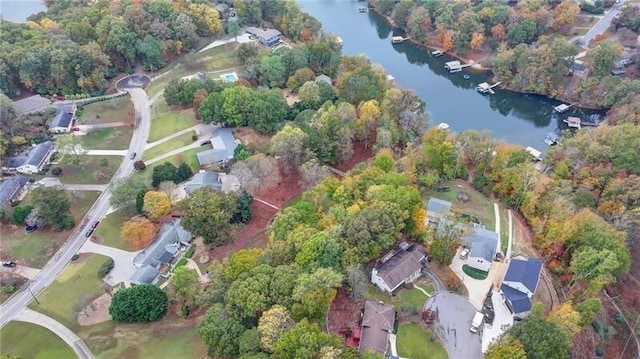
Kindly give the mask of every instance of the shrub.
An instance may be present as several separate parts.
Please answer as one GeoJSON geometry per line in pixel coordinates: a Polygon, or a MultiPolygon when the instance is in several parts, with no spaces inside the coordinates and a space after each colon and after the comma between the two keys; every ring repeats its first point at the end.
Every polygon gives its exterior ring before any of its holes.
{"type": "Polygon", "coordinates": [[[161,289],[154,285],[137,285],[130,288],[122,289],[116,292],[112,299],[109,309],[109,313],[114,321],[127,323],[136,322],[147,322],[154,321],[161,318],[165,313],[168,307],[168,298],[165,292],[161,289]]]}
{"type": "Polygon", "coordinates": [[[25,205],[23,206],[18,206],[13,209],[13,212],[11,217],[11,221],[15,224],[19,225],[24,224],[26,219],[33,209],[33,206],[29,205],[25,205]]]}
{"type": "Polygon", "coordinates": [[[187,258],[192,258],[192,257],[195,252],[195,245],[192,245],[186,252],[184,256],[187,258]]]}
{"type": "Polygon", "coordinates": [[[16,288],[15,285],[6,285],[2,287],[2,292],[8,294],[9,294],[14,292],[16,288]]]}
{"type": "Polygon", "coordinates": [[[139,160],[134,162],[134,169],[138,171],[142,171],[146,169],[146,165],[143,160],[139,160]]]}
{"type": "Polygon", "coordinates": [[[59,177],[61,175],[63,171],[61,167],[53,167],[50,172],[51,172],[52,175],[59,177]]]}
{"type": "Polygon", "coordinates": [[[175,269],[180,267],[186,265],[187,261],[187,259],[186,258],[182,258],[175,264],[174,269],[175,271],[175,269]]]}
{"type": "Polygon", "coordinates": [[[113,259],[109,258],[102,264],[98,271],[98,277],[100,278],[104,278],[114,267],[114,263],[113,259]]]}
{"type": "Polygon", "coordinates": [[[191,138],[192,138],[192,141],[197,141],[198,140],[198,136],[194,134],[191,138]]]}

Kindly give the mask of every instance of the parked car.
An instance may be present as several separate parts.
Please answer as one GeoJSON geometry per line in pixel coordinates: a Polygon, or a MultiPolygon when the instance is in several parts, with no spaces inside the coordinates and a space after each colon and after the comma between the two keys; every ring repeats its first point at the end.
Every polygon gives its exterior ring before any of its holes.
{"type": "Polygon", "coordinates": [[[135,152],[133,152],[130,156],[130,160],[134,160],[136,157],[137,153],[135,152]]]}
{"type": "Polygon", "coordinates": [[[470,253],[469,249],[467,248],[463,248],[460,253],[459,256],[460,259],[465,260],[467,259],[470,253]]]}
{"type": "Polygon", "coordinates": [[[95,221],[92,225],[92,229],[94,229],[99,225],[100,221],[95,221]]]}
{"type": "Polygon", "coordinates": [[[91,237],[92,234],[94,230],[95,229],[91,228],[89,229],[85,232],[85,236],[87,237],[91,237]]]}
{"type": "Polygon", "coordinates": [[[37,225],[34,225],[30,226],[28,224],[25,228],[26,233],[32,233],[36,231],[37,229],[37,225]]]}
{"type": "Polygon", "coordinates": [[[16,265],[16,263],[12,261],[3,261],[2,264],[2,266],[7,267],[15,267],[16,265]]]}
{"type": "Polygon", "coordinates": [[[73,132],[80,131],[80,128],[78,127],[72,127],[71,130],[73,132]]]}

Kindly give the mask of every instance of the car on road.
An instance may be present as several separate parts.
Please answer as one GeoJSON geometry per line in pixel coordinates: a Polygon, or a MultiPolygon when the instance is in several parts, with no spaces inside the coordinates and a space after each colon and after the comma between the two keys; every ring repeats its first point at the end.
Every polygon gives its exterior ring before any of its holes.
{"type": "Polygon", "coordinates": [[[130,160],[134,160],[136,157],[137,153],[135,152],[133,152],[130,156],[130,160]]]}
{"type": "Polygon", "coordinates": [[[16,265],[16,263],[12,261],[3,261],[2,264],[2,266],[7,267],[15,267],[16,265]]]}
{"type": "Polygon", "coordinates": [[[99,225],[100,221],[95,221],[92,225],[92,227],[90,228],[94,229],[99,225]]]}
{"type": "Polygon", "coordinates": [[[89,228],[85,233],[86,238],[87,237],[91,237],[92,234],[94,230],[93,228],[89,228]]]}
{"type": "Polygon", "coordinates": [[[460,253],[459,256],[460,259],[465,260],[468,258],[470,252],[468,248],[463,248],[460,253]]]}

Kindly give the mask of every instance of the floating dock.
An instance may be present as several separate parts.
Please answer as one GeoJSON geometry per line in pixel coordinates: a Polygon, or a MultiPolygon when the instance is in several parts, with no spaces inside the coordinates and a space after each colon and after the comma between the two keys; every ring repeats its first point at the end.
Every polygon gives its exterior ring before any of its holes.
{"type": "Polygon", "coordinates": [[[568,117],[567,119],[563,120],[570,128],[575,128],[580,129],[582,125],[582,122],[580,118],[576,117],[568,117]]]}
{"type": "Polygon", "coordinates": [[[530,153],[533,157],[534,161],[541,161],[542,157],[542,152],[532,147],[528,146],[527,148],[526,146],[526,151],[530,153]]]}
{"type": "Polygon", "coordinates": [[[473,65],[473,63],[465,64],[461,64],[460,61],[452,61],[445,63],[445,69],[451,73],[461,72],[463,68],[469,67],[473,65]]]}
{"type": "Polygon", "coordinates": [[[493,90],[493,89],[501,84],[501,82],[496,83],[492,85],[487,84],[489,83],[484,82],[480,84],[479,84],[477,88],[477,91],[483,94],[489,93],[491,94],[495,94],[495,92],[493,90]]]}
{"type": "Polygon", "coordinates": [[[393,36],[391,39],[392,44],[396,44],[401,43],[407,40],[409,38],[407,37],[397,36],[393,36]]]}
{"type": "Polygon", "coordinates": [[[554,111],[555,111],[558,113],[563,113],[567,111],[571,108],[572,105],[568,105],[564,103],[554,107],[554,111]]]}
{"type": "Polygon", "coordinates": [[[444,53],[440,50],[434,50],[436,51],[432,51],[431,54],[434,57],[439,57],[443,55],[444,53]]]}
{"type": "Polygon", "coordinates": [[[361,7],[357,10],[361,13],[367,13],[369,12],[369,8],[365,7],[361,7]]]}

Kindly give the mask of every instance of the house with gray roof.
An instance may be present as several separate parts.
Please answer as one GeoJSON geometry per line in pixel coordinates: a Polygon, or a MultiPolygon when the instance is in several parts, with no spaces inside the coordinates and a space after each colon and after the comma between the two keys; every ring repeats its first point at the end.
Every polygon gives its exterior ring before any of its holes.
{"type": "Polygon", "coordinates": [[[42,169],[48,162],[55,149],[53,141],[47,141],[42,143],[35,145],[28,150],[21,154],[16,156],[6,158],[2,168],[3,172],[14,173],[16,172],[24,174],[34,174],[40,172],[42,169]]]}
{"type": "Polygon", "coordinates": [[[137,269],[131,277],[129,281],[133,284],[150,284],[154,283],[160,272],[157,268],[150,266],[144,266],[137,269]]]}
{"type": "Polygon", "coordinates": [[[54,118],[49,126],[49,131],[53,133],[66,133],[71,132],[71,129],[76,118],[76,112],[77,108],[75,104],[71,103],[65,103],[57,106],[56,110],[56,114],[54,118]]]}
{"type": "Polygon", "coordinates": [[[426,256],[424,250],[421,246],[416,244],[410,245],[403,241],[398,249],[394,249],[381,258],[376,266],[372,269],[371,282],[379,288],[389,293],[391,293],[404,284],[412,282],[421,275],[422,265],[422,261],[426,256]]]}
{"type": "Polygon", "coordinates": [[[249,34],[256,37],[261,44],[265,46],[270,47],[280,42],[282,38],[281,32],[275,29],[268,28],[264,29],[253,27],[248,27],[245,31],[249,34]]]}
{"type": "Polygon", "coordinates": [[[385,356],[389,348],[389,335],[393,334],[395,318],[395,307],[382,303],[383,302],[366,301],[362,321],[362,327],[359,345],[359,351],[363,353],[368,352],[385,356]]]}
{"type": "Polygon", "coordinates": [[[509,309],[516,318],[523,318],[528,314],[532,306],[532,299],[536,291],[539,281],[542,268],[542,263],[539,259],[533,258],[527,259],[512,259],[506,272],[500,290],[506,304],[509,309]]]}
{"type": "Polygon", "coordinates": [[[316,83],[323,82],[329,85],[333,84],[332,83],[332,81],[330,77],[326,75],[322,74],[315,77],[315,81],[316,83]]]}
{"type": "Polygon", "coordinates": [[[233,159],[234,151],[237,146],[237,142],[230,129],[226,128],[218,128],[213,132],[211,142],[212,149],[206,151],[200,152],[196,154],[198,161],[201,167],[214,164],[223,164],[233,159]]]}
{"type": "Polygon", "coordinates": [[[468,259],[466,264],[472,267],[482,271],[488,272],[495,257],[498,243],[498,233],[488,230],[482,226],[474,223],[472,229],[472,233],[461,238],[461,241],[465,242],[471,247],[468,259]]]}
{"type": "Polygon", "coordinates": [[[427,204],[427,224],[433,225],[437,226],[442,219],[446,218],[451,209],[452,203],[447,201],[432,197],[431,197],[427,204]]]}
{"type": "Polygon", "coordinates": [[[189,195],[197,189],[201,188],[206,187],[218,190],[222,190],[222,182],[220,178],[219,173],[213,172],[198,172],[190,179],[183,184],[186,194],[189,195]]]}
{"type": "Polygon", "coordinates": [[[11,207],[13,204],[17,202],[25,191],[25,187],[29,181],[27,176],[18,175],[0,183],[0,206],[7,208],[11,207]]]}

